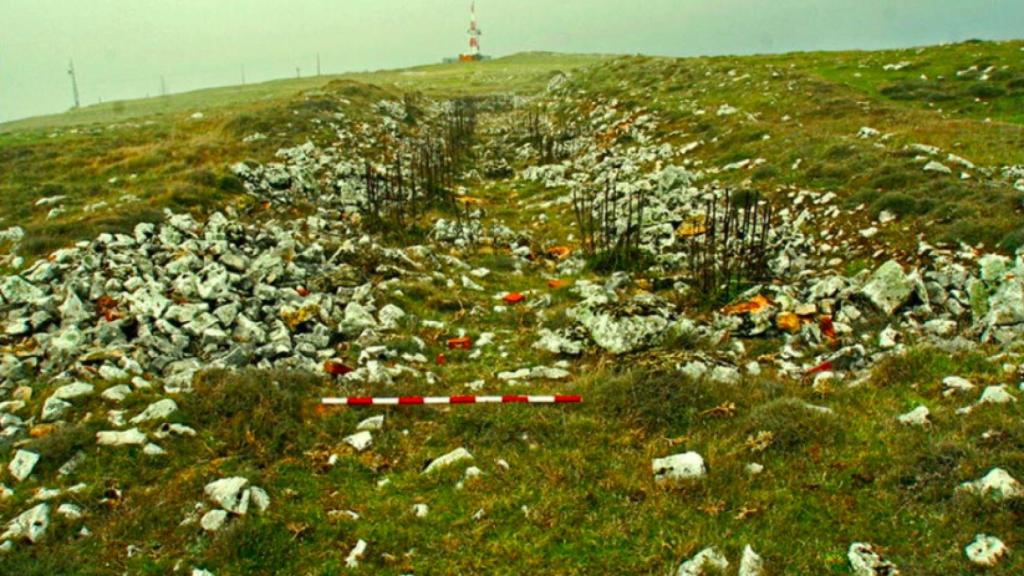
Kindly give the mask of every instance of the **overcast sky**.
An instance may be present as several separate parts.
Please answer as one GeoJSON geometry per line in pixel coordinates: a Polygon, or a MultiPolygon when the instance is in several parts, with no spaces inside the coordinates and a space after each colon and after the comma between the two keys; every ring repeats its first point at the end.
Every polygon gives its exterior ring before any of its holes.
{"type": "MultiPolygon", "coordinates": [[[[304,75],[314,73],[319,51],[324,73],[377,69],[436,62],[465,48],[469,0],[0,0],[0,121],[68,109],[72,100],[67,70],[68,58],[74,57],[83,104],[159,94],[162,74],[170,92],[240,83],[243,65],[248,82],[293,76],[298,65],[304,75]]],[[[1024,36],[1024,0],[477,0],[483,51],[498,56],[529,50],[677,55],[738,54],[800,50],[901,47],[975,38],[1004,39],[1024,36]]]]}

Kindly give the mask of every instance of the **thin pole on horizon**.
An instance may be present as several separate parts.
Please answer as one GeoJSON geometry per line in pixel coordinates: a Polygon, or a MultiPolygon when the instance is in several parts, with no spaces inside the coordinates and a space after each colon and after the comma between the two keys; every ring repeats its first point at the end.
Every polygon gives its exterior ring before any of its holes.
{"type": "Polygon", "coordinates": [[[241,65],[241,83],[243,86],[246,85],[246,75],[245,64],[241,65]]]}
{"type": "Polygon", "coordinates": [[[317,53],[317,59],[316,63],[317,67],[317,77],[321,77],[321,60],[320,53],[317,53]]]}
{"type": "Polygon", "coordinates": [[[80,108],[80,100],[76,74],[74,66],[73,59],[69,59],[69,64],[68,73],[70,77],[72,85],[74,101],[73,109],[77,109],[80,108]]]}

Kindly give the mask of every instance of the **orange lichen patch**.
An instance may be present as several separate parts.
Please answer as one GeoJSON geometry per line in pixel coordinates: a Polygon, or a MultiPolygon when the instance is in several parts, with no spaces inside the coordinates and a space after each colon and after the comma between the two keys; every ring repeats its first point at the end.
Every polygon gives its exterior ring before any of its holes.
{"type": "Polygon", "coordinates": [[[503,299],[505,303],[512,304],[517,304],[522,302],[525,300],[525,296],[518,292],[513,292],[506,295],[503,299]]]}
{"type": "Polygon", "coordinates": [[[352,368],[338,361],[332,360],[324,361],[323,368],[325,372],[331,375],[338,376],[347,374],[354,371],[352,368]]]}
{"type": "Polygon", "coordinates": [[[105,320],[109,322],[116,320],[122,317],[122,313],[118,309],[118,302],[111,297],[105,295],[96,300],[95,306],[98,314],[104,317],[105,320]]]}
{"type": "Polygon", "coordinates": [[[50,435],[55,429],[55,424],[40,424],[34,426],[29,429],[29,436],[33,438],[42,438],[50,435]]]}
{"type": "Polygon", "coordinates": [[[281,311],[281,317],[290,328],[294,329],[314,318],[320,313],[320,308],[316,304],[310,303],[300,307],[296,310],[288,309],[281,311]]]}
{"type": "Polygon", "coordinates": [[[703,221],[684,222],[676,231],[676,235],[683,238],[687,238],[702,235],[707,232],[707,228],[703,221]]]}
{"type": "Polygon", "coordinates": [[[458,196],[455,201],[465,205],[482,205],[486,203],[485,200],[479,198],[468,196],[458,196]]]}
{"type": "Polygon", "coordinates": [[[793,333],[799,331],[801,326],[801,320],[799,316],[791,312],[788,312],[777,315],[776,319],[776,324],[779,329],[793,333]]]}
{"type": "Polygon", "coordinates": [[[571,281],[563,279],[551,279],[547,281],[548,287],[554,289],[560,289],[569,286],[571,283],[571,281]]]}
{"type": "Polygon", "coordinates": [[[455,338],[448,339],[447,344],[449,349],[460,349],[467,350],[472,347],[472,340],[468,337],[461,337],[455,338]]]}
{"type": "Polygon", "coordinates": [[[571,253],[571,249],[566,246],[555,246],[548,249],[547,252],[548,256],[553,258],[562,259],[568,257],[571,253]]]}
{"type": "Polygon", "coordinates": [[[729,305],[723,308],[723,313],[729,315],[736,315],[760,312],[770,306],[771,302],[764,296],[760,294],[747,301],[729,305]]]}

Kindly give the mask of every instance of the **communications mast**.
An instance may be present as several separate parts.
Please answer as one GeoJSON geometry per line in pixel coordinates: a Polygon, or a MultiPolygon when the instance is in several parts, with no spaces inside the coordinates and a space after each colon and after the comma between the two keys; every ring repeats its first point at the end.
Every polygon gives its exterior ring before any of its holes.
{"type": "Polygon", "coordinates": [[[459,60],[464,62],[471,61],[477,61],[483,59],[480,49],[479,39],[482,33],[478,26],[476,17],[475,6],[475,0],[471,4],[471,20],[470,27],[468,31],[469,39],[469,52],[460,55],[459,60]]]}

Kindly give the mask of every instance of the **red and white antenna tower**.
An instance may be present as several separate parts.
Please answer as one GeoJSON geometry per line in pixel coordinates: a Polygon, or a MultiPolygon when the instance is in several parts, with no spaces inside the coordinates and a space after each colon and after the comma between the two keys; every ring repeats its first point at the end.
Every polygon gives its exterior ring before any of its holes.
{"type": "Polygon", "coordinates": [[[469,49],[468,53],[462,55],[461,60],[477,60],[481,59],[481,55],[479,39],[482,33],[478,26],[476,17],[475,6],[475,0],[471,4],[471,23],[468,31],[469,39],[469,49]]]}

